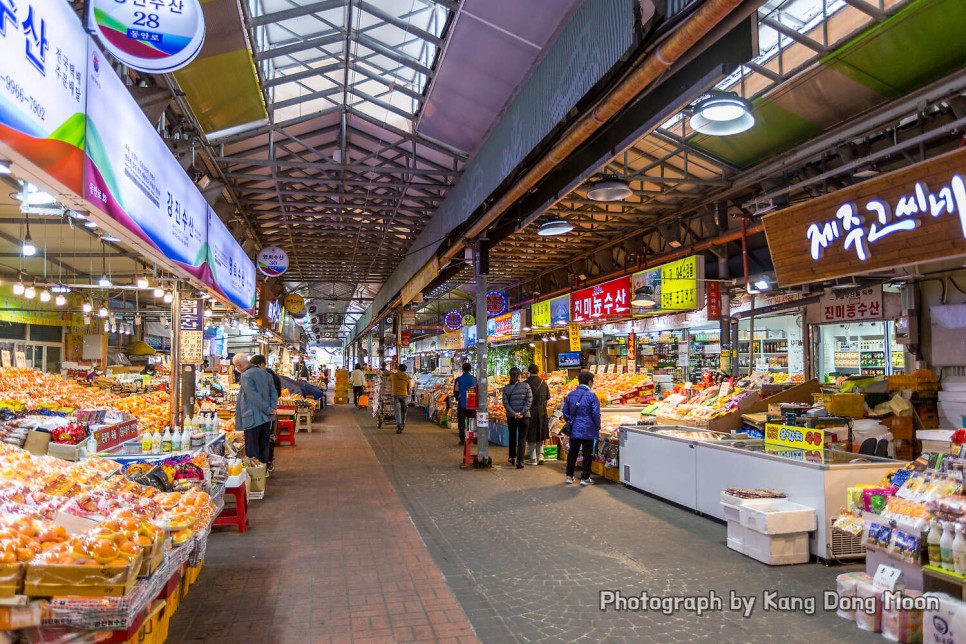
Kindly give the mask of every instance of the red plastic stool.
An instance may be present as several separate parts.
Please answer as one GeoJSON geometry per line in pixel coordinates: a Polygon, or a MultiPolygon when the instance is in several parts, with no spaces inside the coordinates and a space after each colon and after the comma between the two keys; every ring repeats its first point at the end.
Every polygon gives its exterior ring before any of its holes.
{"type": "Polygon", "coordinates": [[[285,420],[279,419],[278,424],[277,441],[276,445],[279,446],[285,444],[293,446],[296,446],[295,431],[295,425],[293,420],[285,420]]]}
{"type": "Polygon", "coordinates": [[[245,533],[248,524],[247,513],[247,496],[246,487],[243,483],[241,486],[226,488],[225,495],[233,495],[235,499],[235,508],[231,509],[223,508],[213,523],[212,526],[229,526],[233,525],[237,526],[239,533],[245,533]]]}

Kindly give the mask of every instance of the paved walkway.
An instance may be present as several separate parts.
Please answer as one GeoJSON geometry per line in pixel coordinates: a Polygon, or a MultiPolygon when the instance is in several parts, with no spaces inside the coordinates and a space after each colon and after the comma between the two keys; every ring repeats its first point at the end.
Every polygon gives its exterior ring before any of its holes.
{"type": "Polygon", "coordinates": [[[296,447],[277,447],[277,465],[268,482],[265,499],[250,503],[250,530],[240,535],[232,528],[218,528],[209,540],[203,571],[171,624],[170,643],[197,642],[390,642],[435,641],[463,644],[479,641],[356,423],[345,407],[329,407],[312,434],[298,433],[296,447]]]}
{"type": "MultiPolygon", "coordinates": [[[[577,642],[748,642],[881,641],[881,636],[860,632],[853,624],[822,610],[821,593],[834,587],[835,575],[857,567],[801,566],[770,568],[727,549],[724,526],[612,483],[589,487],[565,486],[562,462],[518,469],[460,470],[456,433],[411,417],[406,432],[397,436],[393,425],[380,429],[364,411],[329,406],[320,432],[298,435],[298,447],[280,447],[280,463],[269,482],[265,500],[252,503],[252,527],[244,536],[224,530],[212,535],[200,580],[174,618],[171,642],[222,642],[244,638],[262,642],[393,641],[577,642]],[[713,590],[725,602],[725,610],[697,616],[683,608],[672,613],[599,611],[601,590],[621,590],[625,595],[706,596],[713,590]],[[817,613],[767,611],[761,606],[765,590],[784,597],[817,598],[817,613]],[[749,619],[727,609],[730,591],[758,599],[749,619]]],[[[506,448],[491,446],[494,462],[506,463],[506,448]]]]}

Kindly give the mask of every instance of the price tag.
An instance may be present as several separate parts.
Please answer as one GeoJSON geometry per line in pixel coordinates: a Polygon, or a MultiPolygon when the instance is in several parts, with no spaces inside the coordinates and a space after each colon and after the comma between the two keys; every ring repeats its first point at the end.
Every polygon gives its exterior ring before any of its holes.
{"type": "Polygon", "coordinates": [[[2,367],[6,368],[11,366],[11,352],[8,350],[3,350],[0,354],[0,360],[2,360],[2,367]]]}
{"type": "Polygon", "coordinates": [[[591,373],[596,374],[598,373],[598,365],[595,364],[590,367],[590,371],[591,373]]]}
{"type": "Polygon", "coordinates": [[[484,429],[489,429],[488,412],[477,412],[476,419],[476,424],[477,428],[484,429]]]}
{"type": "Polygon", "coordinates": [[[895,587],[901,577],[902,573],[899,569],[882,564],[880,564],[873,579],[873,584],[877,589],[892,591],[895,587]]]}
{"type": "Polygon", "coordinates": [[[16,367],[20,368],[26,368],[26,359],[25,352],[17,351],[15,354],[16,367]]]}

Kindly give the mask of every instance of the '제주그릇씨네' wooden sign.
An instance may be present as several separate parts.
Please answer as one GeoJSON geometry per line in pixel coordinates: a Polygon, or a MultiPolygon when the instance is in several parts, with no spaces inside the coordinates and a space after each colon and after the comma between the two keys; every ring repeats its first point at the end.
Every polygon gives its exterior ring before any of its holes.
{"type": "Polygon", "coordinates": [[[771,214],[764,219],[766,236],[779,284],[784,287],[964,255],[966,248],[966,147],[915,165],[771,214]]]}

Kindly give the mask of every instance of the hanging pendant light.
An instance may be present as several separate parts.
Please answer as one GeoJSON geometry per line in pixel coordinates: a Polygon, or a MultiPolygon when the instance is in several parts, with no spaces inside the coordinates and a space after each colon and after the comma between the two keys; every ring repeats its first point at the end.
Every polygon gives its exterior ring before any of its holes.
{"type": "Polygon", "coordinates": [[[19,296],[23,296],[26,289],[21,278],[18,282],[13,285],[13,294],[19,296]]]}
{"type": "Polygon", "coordinates": [[[607,175],[589,184],[588,198],[594,201],[603,202],[607,202],[622,201],[631,196],[633,192],[628,182],[614,175],[607,175]]]}
{"type": "Polygon", "coordinates": [[[159,285],[161,284],[156,284],[153,290],[153,294],[155,298],[160,298],[164,297],[165,293],[164,289],[159,285]]]}
{"type": "Polygon", "coordinates": [[[752,113],[752,105],[749,100],[744,99],[733,93],[714,90],[694,104],[690,124],[691,129],[702,134],[717,136],[725,136],[737,134],[748,130],[755,125],[755,119],[752,113]]]}
{"type": "Polygon", "coordinates": [[[107,318],[109,314],[109,312],[107,307],[103,302],[98,310],[98,313],[99,317],[103,318],[107,318]]]}
{"type": "Polygon", "coordinates": [[[555,218],[543,223],[537,233],[537,234],[544,237],[551,236],[555,236],[569,233],[573,230],[573,226],[568,223],[565,219],[559,218],[555,218]]]}
{"type": "Polygon", "coordinates": [[[66,297],[62,294],[58,294],[55,299],[55,305],[59,307],[65,306],[66,302],[66,297]]]}
{"type": "Polygon", "coordinates": [[[654,299],[654,288],[648,285],[643,285],[635,291],[630,304],[634,307],[651,307],[656,305],[656,301],[654,299]]]}
{"type": "Polygon", "coordinates": [[[51,295],[50,291],[45,288],[39,293],[39,300],[44,303],[48,303],[51,299],[51,295]]]}
{"type": "Polygon", "coordinates": [[[82,309],[84,314],[88,314],[92,312],[93,308],[93,306],[90,300],[86,300],[82,305],[82,309]]]}
{"type": "Polygon", "coordinates": [[[31,285],[25,288],[24,297],[29,300],[33,300],[36,295],[36,291],[35,286],[31,285]]]}
{"type": "Polygon", "coordinates": [[[170,292],[165,292],[163,299],[164,303],[165,303],[169,304],[173,302],[173,294],[170,292]]]}
{"type": "Polygon", "coordinates": [[[149,282],[146,276],[141,275],[137,279],[136,284],[137,288],[142,289],[147,289],[149,286],[149,282]]]}

